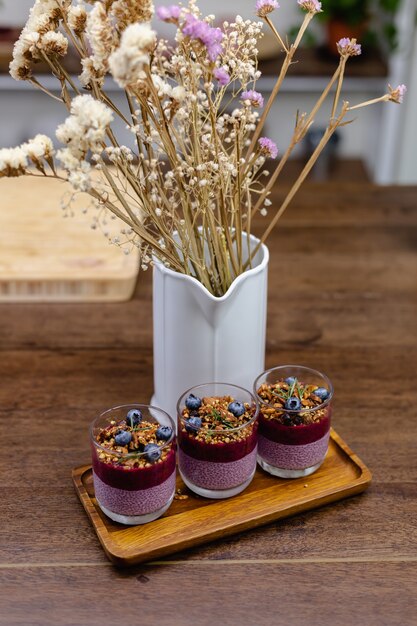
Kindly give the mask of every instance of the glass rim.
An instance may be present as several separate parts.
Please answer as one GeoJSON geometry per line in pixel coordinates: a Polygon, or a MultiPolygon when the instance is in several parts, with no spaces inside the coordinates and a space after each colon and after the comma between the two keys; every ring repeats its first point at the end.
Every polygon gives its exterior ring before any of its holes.
{"type": "Polygon", "coordinates": [[[168,418],[172,429],[172,433],[170,439],[165,442],[161,445],[156,444],[161,450],[165,449],[168,445],[172,444],[175,439],[175,425],[174,421],[168,413],[162,409],[156,406],[137,403],[133,403],[131,404],[124,404],[113,407],[104,411],[92,421],[89,428],[90,440],[93,445],[107,454],[121,458],[135,458],[144,456],[146,452],[130,452],[124,453],[104,447],[98,442],[94,438],[93,430],[99,420],[112,412],[122,409],[134,409],[136,408],[156,411],[168,418]]]}
{"type": "Polygon", "coordinates": [[[297,410],[286,409],[285,407],[280,408],[279,411],[284,413],[297,414],[302,413],[306,414],[320,410],[328,406],[334,395],[334,387],[329,377],[325,374],[313,368],[307,366],[290,364],[288,365],[276,366],[264,371],[255,379],[253,389],[259,402],[260,407],[265,406],[272,408],[277,408],[273,405],[263,400],[259,395],[257,391],[260,379],[267,376],[273,372],[286,369],[299,369],[322,378],[328,386],[329,396],[321,404],[314,407],[308,407],[297,410]]]}
{"type": "Polygon", "coordinates": [[[222,385],[243,391],[251,397],[255,406],[255,412],[251,419],[236,428],[229,428],[223,431],[216,431],[219,437],[228,433],[238,432],[254,423],[258,417],[260,408],[257,396],[247,389],[235,384],[219,382],[211,382],[207,383],[203,383],[193,386],[181,394],[177,402],[177,412],[178,418],[183,424],[187,420],[182,416],[180,408],[182,399],[190,394],[194,390],[203,387],[215,385],[222,385]]]}

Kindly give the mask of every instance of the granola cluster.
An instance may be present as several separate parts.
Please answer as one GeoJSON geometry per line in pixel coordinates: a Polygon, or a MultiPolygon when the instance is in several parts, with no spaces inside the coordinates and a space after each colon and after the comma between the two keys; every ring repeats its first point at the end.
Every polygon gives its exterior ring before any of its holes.
{"type": "Polygon", "coordinates": [[[250,423],[256,411],[256,406],[248,403],[237,402],[232,396],[227,396],[204,397],[200,400],[194,396],[187,398],[185,407],[182,412],[183,420],[180,425],[181,431],[193,437],[198,441],[212,444],[221,443],[230,443],[244,440],[253,434],[254,423],[250,423]],[[188,408],[187,404],[193,406],[197,408],[188,408]]]}
{"type": "Polygon", "coordinates": [[[282,379],[273,384],[269,383],[264,383],[258,388],[257,393],[261,400],[269,406],[262,405],[260,410],[264,418],[268,420],[274,419],[283,424],[289,426],[305,425],[319,422],[327,415],[328,411],[327,407],[322,406],[329,394],[328,390],[321,388],[316,385],[302,383],[296,378],[282,379]],[[318,406],[317,410],[313,409],[318,406]]]}
{"type": "Polygon", "coordinates": [[[150,467],[157,463],[163,463],[166,459],[172,448],[172,444],[166,445],[166,440],[159,437],[160,431],[160,425],[143,420],[138,425],[130,426],[123,420],[119,422],[113,420],[108,427],[102,429],[96,436],[96,441],[109,452],[98,450],[98,457],[102,462],[120,465],[130,468],[135,468],[150,467]],[[118,445],[117,438],[125,433],[129,433],[131,437],[130,442],[125,445],[118,445]],[[119,454],[111,454],[116,451],[119,454]]]}

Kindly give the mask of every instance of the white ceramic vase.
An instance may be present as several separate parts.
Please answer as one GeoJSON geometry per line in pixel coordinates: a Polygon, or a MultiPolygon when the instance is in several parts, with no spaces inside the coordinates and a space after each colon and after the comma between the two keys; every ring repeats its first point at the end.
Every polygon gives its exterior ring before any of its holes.
{"type": "MultiPolygon", "coordinates": [[[[154,373],[154,395],[150,403],[165,410],[175,419],[177,399],[189,388],[207,382],[222,382],[236,384],[250,390],[256,377],[264,370],[267,302],[267,285],[269,253],[266,246],[262,245],[252,262],[252,268],[236,278],[225,295],[221,297],[215,297],[196,279],[169,269],[155,260],[153,278],[154,373]]],[[[252,250],[259,240],[250,236],[252,250]]]]}

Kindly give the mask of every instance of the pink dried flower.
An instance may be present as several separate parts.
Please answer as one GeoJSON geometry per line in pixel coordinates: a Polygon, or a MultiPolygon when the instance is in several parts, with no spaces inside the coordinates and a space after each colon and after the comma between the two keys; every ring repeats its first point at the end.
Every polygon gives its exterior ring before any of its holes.
{"type": "Polygon", "coordinates": [[[165,22],[170,23],[178,23],[179,17],[180,17],[181,9],[178,5],[172,5],[168,6],[164,6],[157,8],[156,12],[159,19],[165,22]]]}
{"type": "Polygon", "coordinates": [[[272,12],[280,6],[276,0],[257,0],[256,5],[256,12],[259,17],[264,18],[270,13],[272,12]]]}
{"type": "Polygon", "coordinates": [[[357,43],[357,39],[343,38],[337,42],[337,48],[339,52],[342,56],[359,56],[361,53],[361,45],[357,43]]]}
{"type": "Polygon", "coordinates": [[[214,71],[214,76],[219,83],[220,85],[225,86],[229,84],[230,82],[230,76],[228,72],[223,68],[216,68],[214,71]]]}
{"type": "Polygon", "coordinates": [[[208,56],[211,61],[215,62],[219,55],[222,54],[223,50],[221,43],[223,39],[224,35],[220,28],[216,28],[212,27],[206,22],[198,20],[194,15],[187,15],[186,19],[186,23],[183,29],[183,34],[193,39],[201,42],[206,47],[208,56]]]}
{"type": "Polygon", "coordinates": [[[307,12],[315,14],[321,12],[322,8],[322,3],[317,0],[298,0],[298,3],[301,8],[307,12]]]}
{"type": "Polygon", "coordinates": [[[253,107],[258,108],[262,108],[264,105],[264,99],[261,93],[254,90],[248,90],[241,93],[241,99],[244,103],[249,102],[253,107]]]}
{"type": "Polygon", "coordinates": [[[403,102],[404,97],[407,91],[407,89],[406,85],[402,84],[393,89],[390,85],[388,85],[389,93],[390,98],[388,99],[391,101],[400,104],[404,103],[403,102]]]}
{"type": "Polygon", "coordinates": [[[278,150],[277,145],[270,139],[265,137],[259,138],[259,143],[261,150],[261,154],[269,158],[276,159],[278,154],[278,150]]]}

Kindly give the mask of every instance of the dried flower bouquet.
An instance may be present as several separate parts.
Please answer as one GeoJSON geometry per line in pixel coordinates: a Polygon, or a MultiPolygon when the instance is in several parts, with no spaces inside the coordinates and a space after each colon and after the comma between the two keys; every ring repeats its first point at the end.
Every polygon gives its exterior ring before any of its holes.
{"type": "Polygon", "coordinates": [[[298,0],[306,15],[294,43],[288,44],[271,21],[271,13],[280,7],[275,0],[257,0],[255,11],[261,22],[237,18],[216,28],[214,16],[202,17],[195,0],[190,0],[187,6],[175,5],[159,8],[156,16],[176,29],[174,48],[158,37],[149,24],[154,12],[151,0],[36,0],[26,25],[15,45],[10,71],[14,79],[28,81],[66,106],[70,116],[57,128],[56,137],[64,146],[56,150],[51,139],[41,134],[19,147],[0,150],[0,176],[44,176],[70,181],[75,193],[88,192],[97,211],[93,219],[93,227],[104,226],[109,215],[123,222],[120,237],[113,238],[115,244],[140,247],[142,268],[147,268],[154,256],[173,270],[196,277],[214,296],[224,295],[235,278],[250,267],[258,247],[249,247],[252,218],[259,212],[269,219],[260,241],[264,243],[338,126],[348,123],[347,113],[378,101],[401,102],[406,88],[402,85],[374,100],[352,105],[340,99],[347,59],[362,52],[355,40],[344,39],[339,42],[340,63],[311,111],[296,116],[293,136],[273,172],[265,170],[267,160],[278,158],[278,148],[272,140],[262,135],[265,122],[310,21],[322,10],[318,0],[298,0]],[[333,99],[330,118],[322,139],[280,207],[272,209],[269,195],[293,150],[312,125],[318,111],[329,97],[333,99]],[[284,63],[267,103],[255,87],[259,77],[257,47],[264,21],[273,31],[282,49],[284,63]],[[60,97],[52,93],[35,77],[36,63],[44,60],[60,84],[60,97]],[[62,63],[70,42],[81,58],[82,74],[76,79],[67,73],[62,63]],[[108,73],[125,93],[126,108],[117,107],[106,92],[108,73]],[[119,117],[132,135],[131,147],[119,143],[111,125],[119,117]]]}

